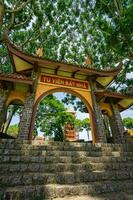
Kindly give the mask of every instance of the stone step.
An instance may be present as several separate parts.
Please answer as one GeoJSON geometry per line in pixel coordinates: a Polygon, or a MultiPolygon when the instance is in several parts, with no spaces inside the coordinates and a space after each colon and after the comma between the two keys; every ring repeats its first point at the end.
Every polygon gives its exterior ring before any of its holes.
{"type": "Polygon", "coordinates": [[[79,196],[81,200],[83,196],[89,198],[88,200],[92,197],[114,200],[127,199],[133,199],[133,145],[125,144],[124,145],[118,144],[95,144],[62,142],[46,142],[42,145],[38,145],[35,140],[31,142],[19,140],[0,140],[0,200],[8,200],[6,199],[15,200],[26,200],[30,199],[35,200],[40,199],[44,200],[62,198],[62,200],[71,198],[77,200],[75,196],[79,196]]]}
{"type": "Polygon", "coordinates": [[[29,186],[23,186],[9,187],[5,189],[1,188],[0,194],[2,198],[2,200],[6,200],[8,199],[12,200],[17,199],[22,200],[27,199],[25,200],[44,199],[54,199],[68,197],[68,199],[73,196],[80,196],[85,195],[96,196],[109,194],[111,198],[114,193],[117,194],[122,192],[125,193],[132,192],[133,184],[133,182],[129,181],[126,181],[122,183],[119,181],[106,181],[102,182],[96,182],[84,184],[66,185],[60,185],[56,184],[29,186]]]}
{"type": "Polygon", "coordinates": [[[65,150],[67,151],[59,150],[61,151],[57,150],[53,151],[47,150],[38,150],[34,149],[36,150],[30,149],[31,150],[26,149],[22,151],[23,150],[17,150],[17,151],[14,149],[0,149],[0,155],[4,155],[17,156],[27,155],[34,156],[40,156],[44,155],[51,156],[74,156],[72,157],[79,156],[85,156],[89,157],[90,156],[94,157],[105,156],[112,156],[116,157],[125,156],[133,156],[133,152],[129,152],[115,151],[74,151],[76,150],[71,151],[65,150]]]}
{"type": "Polygon", "coordinates": [[[0,174],[6,173],[23,172],[47,172],[51,173],[60,172],[75,172],[83,170],[92,171],[98,170],[99,171],[111,171],[118,170],[125,171],[123,170],[132,171],[133,167],[133,163],[132,162],[128,162],[110,163],[95,163],[87,162],[89,163],[83,162],[82,164],[74,163],[52,163],[48,164],[30,163],[5,163],[0,165],[0,174]]]}
{"type": "Polygon", "coordinates": [[[129,193],[125,195],[126,199],[129,200],[133,200],[133,192],[131,193],[129,193]]]}
{"type": "Polygon", "coordinates": [[[17,162],[23,163],[21,162],[27,163],[31,163],[29,162],[36,163],[79,163],[88,162],[97,163],[101,162],[103,163],[107,163],[111,162],[112,163],[121,162],[125,163],[126,162],[131,162],[133,161],[133,157],[120,156],[116,157],[112,156],[103,156],[97,157],[75,156],[76,157],[72,156],[48,156],[44,155],[40,156],[32,156],[28,155],[16,156],[15,156],[4,155],[0,156],[0,162],[3,163],[19,163],[17,162]]]}
{"type": "Polygon", "coordinates": [[[81,150],[90,151],[88,150],[96,151],[100,151],[98,150],[105,151],[121,151],[119,150],[126,151],[133,151],[133,148],[131,144],[91,144],[85,143],[67,142],[50,142],[44,141],[44,144],[42,145],[35,145],[36,141],[31,141],[33,142],[28,141],[18,140],[0,139],[0,149],[6,149],[4,148],[11,149],[16,149],[20,150],[25,149],[29,149],[48,150],[77,150],[81,150]]]}
{"type": "Polygon", "coordinates": [[[67,196],[63,198],[56,198],[53,200],[69,200],[67,199],[72,200],[133,200],[133,195],[129,194],[130,193],[119,192],[118,194],[114,193],[111,193],[107,195],[108,194],[101,195],[95,194],[97,195],[87,195],[75,196],[69,197],[71,196],[67,196]]]}
{"type": "Polygon", "coordinates": [[[130,179],[130,180],[133,179],[133,170],[131,171],[102,171],[104,172],[98,171],[92,171],[94,172],[85,171],[81,170],[83,171],[71,172],[66,172],[46,173],[26,173],[10,173],[4,174],[0,176],[0,181],[1,185],[13,186],[20,185],[27,185],[46,184],[67,184],[84,183],[97,181],[114,180],[120,180],[124,181],[130,179]]]}
{"type": "MultiPolygon", "coordinates": [[[[75,156],[73,157],[78,156],[88,156],[86,157],[93,156],[91,157],[95,156],[93,157],[106,156],[115,156],[113,157],[127,156],[131,157],[133,156],[133,152],[128,152],[112,151],[95,151],[91,150],[93,151],[43,151],[40,153],[45,154],[45,152],[47,156],[75,156]]],[[[33,154],[35,153],[33,152],[32,152],[33,154]]]]}

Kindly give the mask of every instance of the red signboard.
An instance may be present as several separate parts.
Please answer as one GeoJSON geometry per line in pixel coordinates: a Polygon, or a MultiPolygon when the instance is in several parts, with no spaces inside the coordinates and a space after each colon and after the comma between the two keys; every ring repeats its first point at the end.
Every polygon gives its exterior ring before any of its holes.
{"type": "Polygon", "coordinates": [[[69,87],[74,87],[84,89],[88,89],[89,87],[87,82],[83,81],[74,80],[57,77],[54,77],[45,75],[41,75],[40,80],[40,82],[51,84],[59,85],[69,87]]]}

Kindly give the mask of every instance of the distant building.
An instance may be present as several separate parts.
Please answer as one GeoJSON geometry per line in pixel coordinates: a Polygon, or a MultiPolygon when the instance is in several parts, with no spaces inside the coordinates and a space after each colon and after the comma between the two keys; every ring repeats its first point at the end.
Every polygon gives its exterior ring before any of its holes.
{"type": "MultiPolygon", "coordinates": [[[[65,137],[65,140],[69,141],[73,141],[77,140],[76,135],[76,133],[74,125],[70,123],[67,123],[65,127],[64,133],[65,137]]],[[[75,111],[74,111],[69,107],[66,112],[67,112],[74,116],[76,115],[75,111]]]]}

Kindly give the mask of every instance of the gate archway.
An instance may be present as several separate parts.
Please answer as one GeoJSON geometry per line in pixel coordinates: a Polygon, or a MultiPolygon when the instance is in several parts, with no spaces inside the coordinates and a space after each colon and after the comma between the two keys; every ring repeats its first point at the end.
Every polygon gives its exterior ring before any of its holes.
{"type": "MultiPolygon", "coordinates": [[[[92,132],[92,143],[95,143],[95,133],[94,118],[94,114],[92,108],[92,107],[89,102],[91,102],[90,99],[89,92],[88,94],[83,91],[79,92],[69,88],[55,87],[55,86],[51,88],[50,87],[46,87],[46,85],[45,85],[43,90],[40,90],[43,92],[36,94],[36,99],[33,110],[31,123],[29,135],[29,139],[32,139],[32,133],[34,128],[36,113],[38,104],[40,103],[42,99],[51,94],[58,92],[64,92],[74,95],[80,99],[85,105],[90,116],[90,124],[92,132]],[[45,93],[44,91],[45,89],[45,93]]],[[[39,87],[38,90],[36,91],[39,91],[39,87]]],[[[42,89],[42,86],[41,87],[42,89]]],[[[88,122],[89,124],[89,121],[88,122]]]]}
{"type": "Polygon", "coordinates": [[[5,106],[7,101],[9,101],[9,96],[13,93],[14,98],[17,91],[19,97],[22,96],[24,101],[24,107],[22,112],[22,116],[20,120],[20,125],[19,138],[24,139],[31,139],[31,135],[33,127],[36,109],[36,107],[41,98],[51,93],[61,91],[76,95],[78,97],[84,102],[90,114],[93,142],[103,143],[107,142],[104,123],[102,117],[102,108],[103,104],[108,104],[108,111],[112,114],[110,114],[112,130],[114,131],[115,142],[120,143],[122,142],[124,129],[121,118],[120,113],[122,111],[133,105],[133,100],[132,95],[125,95],[108,91],[107,87],[113,80],[121,70],[122,62],[117,67],[104,70],[97,69],[86,62],[86,65],[80,65],[67,63],[63,61],[57,61],[27,54],[23,52],[14,46],[9,40],[6,33],[3,38],[8,48],[9,53],[13,64],[12,68],[13,74],[6,74],[0,73],[0,111],[0,128],[3,123],[3,115],[5,106]]]}

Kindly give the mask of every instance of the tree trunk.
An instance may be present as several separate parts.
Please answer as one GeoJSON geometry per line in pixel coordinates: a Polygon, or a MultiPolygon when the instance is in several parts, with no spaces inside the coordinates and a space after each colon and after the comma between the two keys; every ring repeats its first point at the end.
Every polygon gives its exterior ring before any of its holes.
{"type": "Polygon", "coordinates": [[[90,138],[90,134],[88,130],[87,133],[88,141],[90,138]]]}
{"type": "Polygon", "coordinates": [[[12,119],[12,118],[16,111],[17,110],[16,107],[13,107],[9,114],[8,118],[4,126],[3,132],[6,133],[7,133],[8,128],[12,119]]]}
{"type": "Polygon", "coordinates": [[[3,23],[4,13],[5,8],[4,10],[4,4],[3,0],[0,0],[0,33],[1,31],[3,23]]]}

